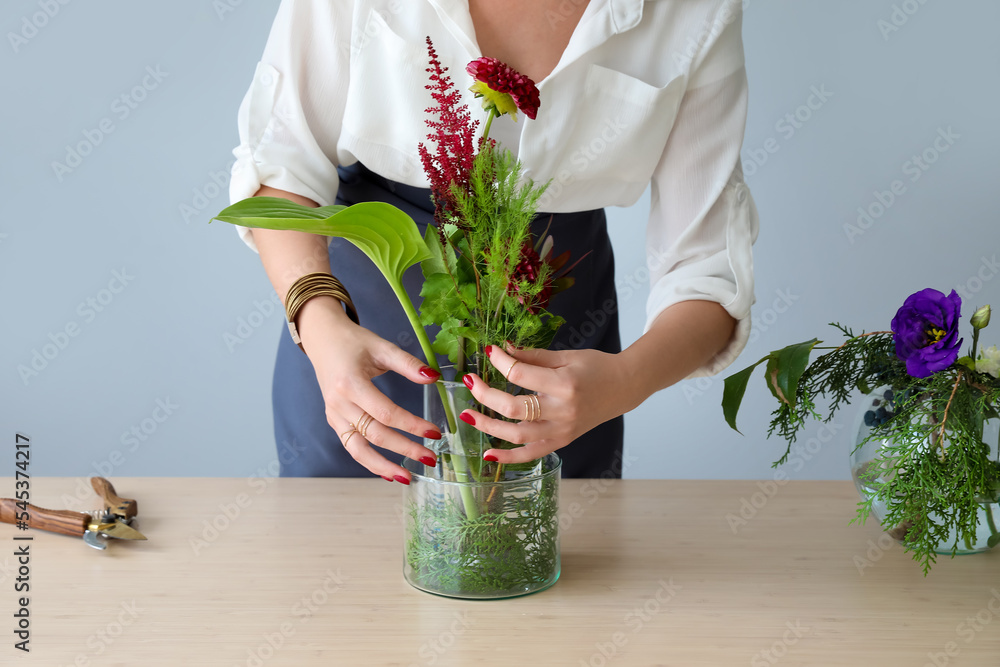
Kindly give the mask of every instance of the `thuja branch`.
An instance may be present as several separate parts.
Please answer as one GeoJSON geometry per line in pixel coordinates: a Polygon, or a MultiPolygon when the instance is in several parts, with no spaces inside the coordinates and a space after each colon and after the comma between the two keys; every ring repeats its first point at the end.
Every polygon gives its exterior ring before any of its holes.
{"type": "Polygon", "coordinates": [[[944,436],[948,414],[955,396],[956,391],[962,378],[963,374],[961,370],[958,370],[955,381],[948,399],[945,405],[940,430],[938,437],[938,443],[941,450],[941,457],[943,461],[946,456],[944,444],[944,436]]]}

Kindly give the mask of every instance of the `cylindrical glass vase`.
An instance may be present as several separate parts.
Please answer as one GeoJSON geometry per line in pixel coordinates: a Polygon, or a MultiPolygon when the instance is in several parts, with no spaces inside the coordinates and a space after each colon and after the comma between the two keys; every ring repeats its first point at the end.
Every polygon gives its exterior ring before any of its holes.
{"type": "Polygon", "coordinates": [[[427,402],[426,418],[439,426],[444,438],[425,443],[439,454],[434,468],[406,458],[402,464],[411,472],[411,483],[404,488],[404,576],[411,585],[427,592],[456,598],[493,599],[514,597],[540,591],[555,583],[560,573],[558,502],[561,460],[554,452],[530,464],[505,465],[482,461],[482,452],[504,443],[492,443],[490,437],[456,418],[463,409],[476,406],[470,392],[462,383],[440,381],[425,387],[427,402]]]}

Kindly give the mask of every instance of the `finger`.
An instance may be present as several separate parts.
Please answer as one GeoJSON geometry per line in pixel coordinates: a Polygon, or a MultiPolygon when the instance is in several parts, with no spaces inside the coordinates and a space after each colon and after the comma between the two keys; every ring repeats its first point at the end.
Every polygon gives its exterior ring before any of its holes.
{"type": "MultiPolygon", "coordinates": [[[[441,434],[438,428],[433,423],[418,417],[396,404],[375,387],[371,382],[361,382],[354,388],[353,401],[360,406],[357,416],[360,420],[362,410],[374,417],[376,421],[389,427],[410,433],[416,436],[436,440],[441,438],[441,434]]],[[[418,460],[420,457],[410,457],[418,460]]],[[[404,440],[411,441],[400,436],[404,440]]]]}
{"type": "Polygon", "coordinates": [[[561,445],[554,440],[544,439],[511,449],[491,449],[484,452],[484,460],[496,461],[501,464],[507,464],[526,463],[543,457],[557,450],[561,445]]]}
{"type": "MultiPolygon", "coordinates": [[[[335,429],[344,447],[352,457],[368,470],[390,481],[394,480],[409,485],[410,473],[401,466],[391,462],[375,450],[371,445],[396,452],[427,465],[436,465],[436,456],[429,450],[415,443],[399,433],[371,419],[364,423],[360,419],[350,424],[341,415],[329,415],[328,420],[335,429]],[[364,435],[356,429],[354,425],[363,427],[364,435]]],[[[357,412],[363,418],[360,407],[352,406],[350,412],[357,412]]]]}
{"type": "Polygon", "coordinates": [[[510,422],[489,417],[475,410],[466,409],[458,416],[465,421],[479,430],[490,435],[514,444],[523,444],[542,439],[548,426],[545,422],[510,422]]]}
{"type": "Polygon", "coordinates": [[[566,365],[565,356],[561,350],[551,350],[540,348],[517,348],[508,342],[504,348],[504,351],[511,356],[529,364],[549,368],[557,368],[566,365]]]}
{"type": "Polygon", "coordinates": [[[529,399],[526,395],[513,395],[507,392],[491,387],[476,374],[469,373],[463,376],[463,381],[470,390],[473,396],[479,403],[496,411],[507,418],[521,420],[528,418],[529,410],[526,403],[529,399]]]}
{"type": "Polygon", "coordinates": [[[354,460],[370,471],[388,481],[400,481],[405,484],[409,484],[409,476],[407,471],[402,467],[391,462],[374,450],[366,440],[350,425],[338,416],[336,419],[328,418],[331,426],[335,430],[342,444],[354,460]]]}
{"type": "Polygon", "coordinates": [[[519,356],[515,358],[497,346],[487,346],[486,353],[494,367],[498,369],[509,383],[534,391],[538,391],[547,386],[551,387],[555,378],[553,369],[533,365],[519,356]]]}
{"type": "Polygon", "coordinates": [[[428,384],[441,378],[441,374],[416,357],[403,350],[399,347],[384,340],[383,344],[378,346],[373,354],[375,360],[381,367],[395,372],[418,384],[428,384]]]}

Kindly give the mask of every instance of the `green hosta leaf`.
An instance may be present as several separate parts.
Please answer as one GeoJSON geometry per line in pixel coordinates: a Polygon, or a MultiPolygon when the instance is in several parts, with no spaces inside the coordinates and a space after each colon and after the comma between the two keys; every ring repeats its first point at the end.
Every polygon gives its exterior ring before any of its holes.
{"type": "Polygon", "coordinates": [[[213,219],[246,227],[298,231],[346,239],[365,253],[382,273],[400,302],[417,337],[429,365],[436,369],[437,365],[430,342],[402,282],[403,275],[409,267],[430,257],[431,253],[412,218],[398,208],[384,202],[364,202],[347,207],[331,206],[316,208],[300,205],[281,198],[265,197],[251,197],[228,207],[213,219]]]}
{"type": "Polygon", "coordinates": [[[771,356],[766,356],[745,369],[725,378],[722,405],[725,419],[734,431],[740,432],[736,425],[736,418],[750,377],[757,366],[768,360],[771,356]]]}
{"type": "Polygon", "coordinates": [[[333,206],[314,208],[297,204],[281,198],[263,197],[251,197],[226,208],[214,219],[246,227],[282,230],[292,230],[343,238],[354,244],[371,259],[394,287],[401,285],[402,275],[408,267],[432,256],[412,218],[394,206],[381,202],[364,202],[349,207],[333,206]]]}

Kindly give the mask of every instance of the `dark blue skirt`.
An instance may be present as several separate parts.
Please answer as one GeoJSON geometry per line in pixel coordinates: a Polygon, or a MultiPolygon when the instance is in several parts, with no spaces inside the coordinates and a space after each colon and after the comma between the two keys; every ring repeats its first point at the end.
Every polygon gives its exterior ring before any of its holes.
{"type": "MultiPolygon", "coordinates": [[[[575,286],[552,297],[548,311],[567,319],[553,342],[552,349],[595,349],[610,353],[620,352],[613,254],[603,209],[575,213],[539,214],[531,226],[536,236],[549,227],[557,254],[571,250],[571,262],[590,252],[573,270],[575,286]]],[[[272,391],[275,434],[282,477],[367,477],[372,475],[349,455],[326,420],[324,402],[310,361],[293,342],[286,329],[282,334],[277,354],[272,391]]],[[[345,285],[357,308],[361,325],[423,360],[423,354],[401,305],[374,264],[350,242],[334,238],[329,246],[331,270],[345,285]]],[[[357,164],[338,170],[341,181],[336,204],[349,205],[370,200],[391,203],[414,218],[422,234],[434,220],[430,191],[390,181],[357,164]]],[[[598,426],[560,450],[564,477],[621,477],[624,421],[621,415],[598,426]]],[[[423,413],[423,387],[390,372],[372,380],[378,389],[401,407],[419,416],[423,413]]],[[[423,278],[418,264],[404,274],[404,284],[415,305],[420,303],[419,293],[423,278]]],[[[400,462],[402,456],[387,450],[379,450],[389,460],[400,462]]]]}

